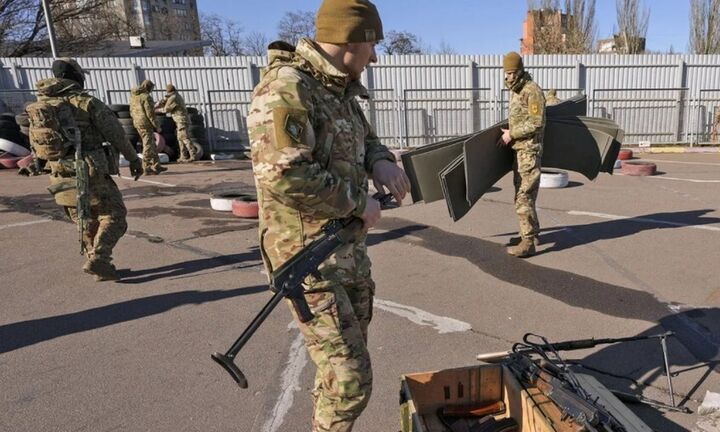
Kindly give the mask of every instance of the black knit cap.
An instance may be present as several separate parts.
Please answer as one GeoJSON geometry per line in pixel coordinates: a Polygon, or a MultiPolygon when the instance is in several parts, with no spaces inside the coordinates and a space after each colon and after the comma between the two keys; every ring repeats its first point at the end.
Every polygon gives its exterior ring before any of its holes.
{"type": "Polygon", "coordinates": [[[59,58],[53,62],[52,67],[53,75],[57,78],[69,79],[77,82],[83,84],[85,79],[84,75],[87,74],[74,59],[68,58],[59,58]]]}

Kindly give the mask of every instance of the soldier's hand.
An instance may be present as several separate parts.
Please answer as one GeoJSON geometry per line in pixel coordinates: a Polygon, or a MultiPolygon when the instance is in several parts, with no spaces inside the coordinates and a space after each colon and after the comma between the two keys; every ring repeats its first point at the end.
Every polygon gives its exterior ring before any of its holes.
{"type": "Polygon", "coordinates": [[[386,188],[388,192],[392,194],[398,204],[402,206],[402,201],[405,196],[411,189],[410,181],[404,171],[395,164],[387,160],[380,160],[373,165],[373,181],[375,188],[380,192],[384,192],[386,188]]]}
{"type": "Polygon", "coordinates": [[[380,220],[381,216],[381,207],[379,201],[369,196],[367,198],[366,206],[361,217],[363,221],[363,227],[365,231],[372,227],[380,220]]]}
{"type": "Polygon", "coordinates": [[[136,158],[135,160],[129,162],[129,167],[131,175],[134,177],[134,180],[138,180],[138,179],[143,173],[143,171],[142,162],[140,158],[136,158]]]}
{"type": "Polygon", "coordinates": [[[499,139],[498,144],[506,145],[510,144],[512,140],[509,129],[501,129],[503,133],[500,140],[499,139]]]}

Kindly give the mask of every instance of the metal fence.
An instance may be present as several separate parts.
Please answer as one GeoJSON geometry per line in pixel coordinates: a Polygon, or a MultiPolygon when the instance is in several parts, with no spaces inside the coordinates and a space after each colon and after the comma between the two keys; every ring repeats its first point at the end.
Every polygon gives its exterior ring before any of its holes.
{"type": "MultiPolygon", "coordinates": [[[[627,143],[638,142],[704,144],[718,139],[714,115],[720,110],[720,55],[640,55],[634,56],[598,55],[537,55],[525,57],[526,67],[543,89],[556,88],[561,99],[580,93],[588,94],[588,114],[615,119],[625,130],[627,143]]],[[[359,101],[368,119],[384,143],[392,147],[417,146],[481,129],[505,118],[507,114],[508,93],[503,84],[502,56],[429,55],[381,56],[379,62],[368,67],[362,79],[370,94],[370,100],[359,101]]],[[[260,79],[260,71],[267,63],[267,57],[247,56],[243,57],[121,58],[87,58],[78,60],[90,73],[86,84],[96,89],[95,95],[107,103],[127,103],[130,89],[146,78],[154,81],[161,89],[168,82],[174,83],[190,106],[196,106],[205,117],[211,151],[243,150],[248,144],[246,118],[252,90],[260,79]]],[[[0,58],[0,98],[15,112],[21,111],[25,103],[34,99],[32,88],[37,80],[50,76],[51,58],[0,58]]],[[[162,98],[162,89],[152,95],[158,99],[162,98]]]]}

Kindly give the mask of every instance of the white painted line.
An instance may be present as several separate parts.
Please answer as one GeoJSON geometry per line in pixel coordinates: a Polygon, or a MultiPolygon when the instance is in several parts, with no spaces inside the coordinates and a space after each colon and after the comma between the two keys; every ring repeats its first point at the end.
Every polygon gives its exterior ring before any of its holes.
{"type": "Polygon", "coordinates": [[[720,180],[711,180],[693,179],[677,178],[673,177],[659,176],[645,176],[650,179],[667,180],[682,181],[696,183],[720,183],[720,180]]]}
{"type": "Polygon", "coordinates": [[[664,160],[646,159],[642,158],[641,161],[645,161],[657,163],[671,163],[680,164],[693,165],[714,166],[720,166],[720,163],[697,162],[678,161],[668,160],[664,160]]]}
{"type": "Polygon", "coordinates": [[[695,225],[683,223],[647,218],[641,218],[599,213],[580,211],[576,211],[568,211],[567,214],[571,215],[596,217],[601,219],[618,220],[652,223],[663,225],[682,227],[711,231],[720,232],[720,227],[704,225],[695,225]]]}
{"type": "MultiPolygon", "coordinates": [[[[158,185],[170,187],[175,187],[178,185],[156,181],[148,180],[141,178],[137,180],[137,182],[141,182],[158,185]]],[[[117,176],[117,177],[124,180],[128,180],[135,181],[133,177],[127,177],[120,175],[117,176]]]]}
{"type": "MultiPolygon", "coordinates": [[[[300,390],[300,381],[301,373],[308,361],[308,355],[303,341],[303,337],[300,332],[292,343],[290,350],[286,368],[283,373],[281,379],[281,387],[282,391],[271,412],[262,427],[262,432],[275,432],[279,430],[294,401],[294,393],[300,390]]],[[[296,322],[292,322],[289,327],[297,328],[296,322]]]]}
{"type": "Polygon", "coordinates": [[[432,326],[441,334],[447,333],[468,331],[472,329],[470,324],[451,318],[435,315],[430,313],[413,307],[400,304],[385,300],[375,299],[373,304],[380,309],[397,315],[407,319],[417,324],[425,326],[432,326]]]}
{"type": "Polygon", "coordinates": [[[45,223],[50,222],[53,220],[51,219],[41,219],[43,220],[39,220],[24,222],[9,224],[0,226],[0,230],[3,229],[11,228],[16,227],[26,226],[45,223]]]}

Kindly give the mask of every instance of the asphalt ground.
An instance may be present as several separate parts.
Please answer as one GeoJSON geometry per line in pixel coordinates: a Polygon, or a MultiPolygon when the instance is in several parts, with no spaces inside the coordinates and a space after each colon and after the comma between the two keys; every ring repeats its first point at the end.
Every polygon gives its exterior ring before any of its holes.
{"type": "MultiPolygon", "coordinates": [[[[236,359],[249,381],[249,389],[242,390],[209,358],[212,352],[226,350],[269,298],[257,245],[257,223],[210,209],[209,192],[228,189],[254,190],[249,161],[173,165],[161,176],[117,180],[129,211],[129,231],[116,248],[115,259],[122,281],[98,283],[82,272],[77,233],[47,193],[47,177],[23,178],[8,170],[0,171],[0,431],[309,431],[313,369],[287,307],[280,304],[236,359]]],[[[592,182],[571,172],[569,188],[540,191],[539,212],[542,228],[540,254],[524,261],[507,256],[504,245],[517,232],[511,177],[507,176],[462,219],[453,224],[443,202],[408,205],[387,211],[369,238],[377,294],[369,344],[374,367],[374,391],[368,408],[355,425],[357,431],[398,431],[400,374],[474,365],[477,353],[507,350],[527,332],[539,333],[554,341],[658,334],[671,329],[678,334],[668,342],[676,401],[695,411],[707,391],[720,391],[716,365],[720,343],[720,273],[718,269],[720,229],[720,154],[676,154],[646,156],[657,161],[660,174],[654,177],[602,176],[592,182]]],[[[660,344],[654,339],[567,353],[566,358],[581,360],[606,386],[669,402],[660,344]]],[[[633,405],[629,406],[656,431],[690,431],[698,416],[633,405]]]]}

